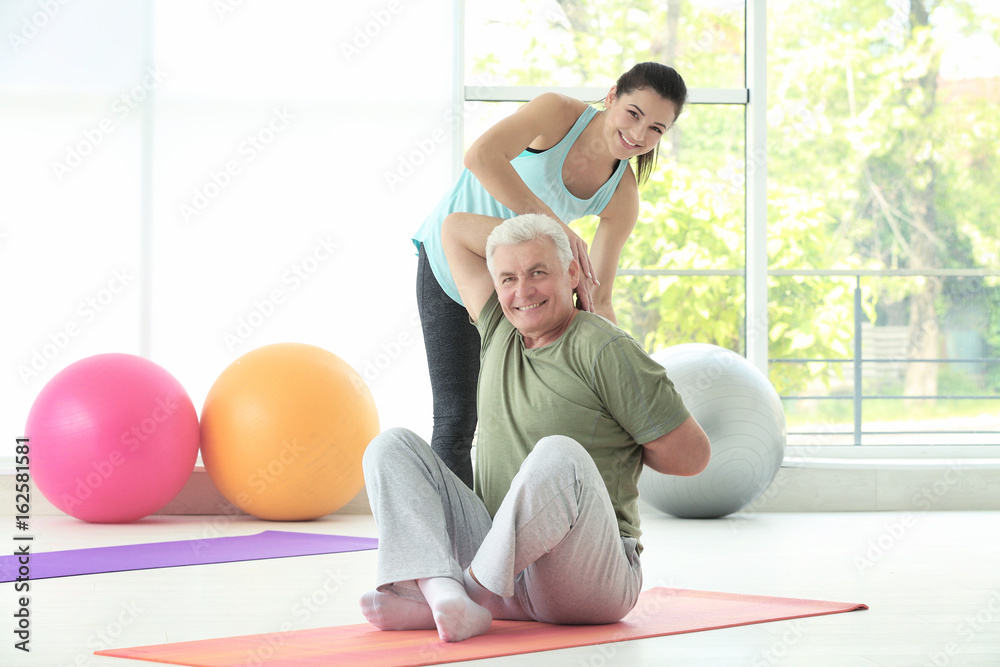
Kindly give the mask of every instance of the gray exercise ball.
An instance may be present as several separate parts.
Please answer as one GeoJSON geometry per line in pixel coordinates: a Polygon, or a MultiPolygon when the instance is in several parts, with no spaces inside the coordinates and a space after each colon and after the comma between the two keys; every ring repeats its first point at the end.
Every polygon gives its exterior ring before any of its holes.
{"type": "Polygon", "coordinates": [[[639,483],[640,498],[659,510],[680,518],[718,518],[738,511],[753,502],[772,483],[782,463],[786,442],[786,424],[781,400],[769,380],[743,357],[727,349],[708,344],[684,344],[668,348],[652,356],[666,371],[690,412],[706,432],[712,447],[710,463],[704,471],[692,478],[664,475],[644,466],[639,483]]]}

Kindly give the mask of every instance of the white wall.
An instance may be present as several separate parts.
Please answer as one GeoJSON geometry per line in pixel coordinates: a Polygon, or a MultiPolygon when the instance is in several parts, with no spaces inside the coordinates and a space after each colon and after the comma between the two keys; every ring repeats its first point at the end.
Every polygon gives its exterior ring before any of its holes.
{"type": "Polygon", "coordinates": [[[384,426],[407,425],[429,437],[429,385],[414,296],[415,255],[409,237],[451,182],[452,4],[450,0],[269,1],[61,3],[36,1],[3,2],[0,18],[0,189],[0,285],[4,305],[0,370],[0,457],[9,457],[36,394],[54,374],[76,360],[102,352],[146,353],[178,378],[199,407],[218,373],[244,352],[273,342],[296,341],[318,345],[342,357],[368,379],[384,426]],[[151,174],[148,256],[142,248],[144,159],[151,174]],[[143,119],[151,120],[151,151],[144,151],[143,119]]]}

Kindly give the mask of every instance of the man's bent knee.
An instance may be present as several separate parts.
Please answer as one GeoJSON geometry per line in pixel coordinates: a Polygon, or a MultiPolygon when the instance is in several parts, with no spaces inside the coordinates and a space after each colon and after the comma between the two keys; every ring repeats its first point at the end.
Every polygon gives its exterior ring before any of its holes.
{"type": "Polygon", "coordinates": [[[538,475],[548,478],[558,475],[567,474],[576,479],[594,473],[600,475],[592,458],[585,448],[575,440],[567,436],[559,435],[542,437],[522,463],[520,470],[522,474],[531,477],[538,475]]]}
{"type": "Polygon", "coordinates": [[[538,459],[545,459],[554,463],[563,464],[577,460],[592,461],[588,452],[581,444],[572,438],[562,435],[552,435],[541,438],[536,444],[529,456],[538,459]]]}
{"type": "Polygon", "coordinates": [[[380,462],[386,458],[393,460],[398,460],[400,451],[411,449],[414,442],[419,442],[419,437],[408,429],[400,427],[393,427],[383,432],[374,438],[365,450],[362,461],[363,470],[367,472],[380,466],[380,462]]]}

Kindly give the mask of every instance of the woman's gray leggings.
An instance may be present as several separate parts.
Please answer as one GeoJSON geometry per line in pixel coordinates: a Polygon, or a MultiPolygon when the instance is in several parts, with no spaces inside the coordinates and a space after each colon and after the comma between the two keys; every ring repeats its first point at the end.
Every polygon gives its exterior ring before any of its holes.
{"type": "Polygon", "coordinates": [[[469,487],[473,487],[473,475],[471,449],[477,423],[477,385],[480,366],[480,338],[477,328],[470,322],[468,311],[445,293],[434,276],[425,252],[421,248],[418,262],[416,295],[432,390],[433,412],[433,431],[430,446],[450,469],[469,487]]]}

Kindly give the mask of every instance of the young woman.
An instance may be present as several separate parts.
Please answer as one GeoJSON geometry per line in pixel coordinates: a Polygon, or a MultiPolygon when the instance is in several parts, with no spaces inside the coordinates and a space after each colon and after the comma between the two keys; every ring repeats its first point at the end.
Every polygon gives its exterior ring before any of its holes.
{"type": "Polygon", "coordinates": [[[623,74],[607,94],[602,112],[582,101],[554,93],[543,93],[485,132],[466,153],[462,175],[413,237],[418,253],[417,297],[432,387],[434,422],[431,447],[464,482],[472,487],[471,445],[477,422],[476,400],[480,343],[477,329],[471,324],[450,273],[441,242],[441,227],[446,216],[455,216],[474,233],[485,236],[501,221],[524,213],[543,213],[563,224],[584,277],[577,291],[578,306],[616,322],[611,300],[613,282],[622,250],[638,218],[639,203],[637,183],[644,182],[655,165],[658,143],[682,111],[687,95],[685,82],[672,67],[644,61],[623,74]],[[590,248],[567,224],[589,214],[601,218],[590,248]],[[635,171],[628,161],[636,159],[635,171]]]}

